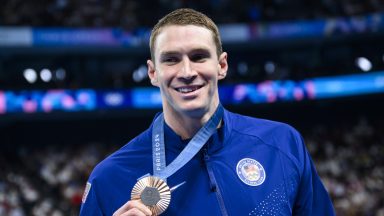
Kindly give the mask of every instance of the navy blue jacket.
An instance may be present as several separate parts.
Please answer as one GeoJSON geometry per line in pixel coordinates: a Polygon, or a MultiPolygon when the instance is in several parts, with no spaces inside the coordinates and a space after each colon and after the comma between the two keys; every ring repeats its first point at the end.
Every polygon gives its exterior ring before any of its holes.
{"type": "MultiPolygon", "coordinates": [[[[286,124],[244,116],[224,111],[224,124],[209,140],[198,154],[189,162],[166,181],[170,187],[186,181],[184,185],[172,192],[171,203],[168,208],[162,215],[290,215],[321,216],[334,215],[334,210],[329,197],[317,173],[300,135],[296,130],[286,124]]],[[[83,200],[80,215],[84,216],[111,215],[130,199],[131,191],[138,178],[153,171],[151,142],[152,126],[97,165],[89,178],[83,200]]],[[[188,141],[182,140],[165,124],[166,159],[168,164],[178,156],[188,141]]]]}

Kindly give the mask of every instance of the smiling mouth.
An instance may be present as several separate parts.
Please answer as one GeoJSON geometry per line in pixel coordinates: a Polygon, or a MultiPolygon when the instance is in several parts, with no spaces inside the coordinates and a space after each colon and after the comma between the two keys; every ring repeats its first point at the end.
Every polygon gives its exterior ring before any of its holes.
{"type": "Polygon", "coordinates": [[[175,90],[181,93],[188,93],[193,92],[203,87],[203,85],[195,85],[191,86],[185,86],[177,88],[175,88],[175,90]]]}

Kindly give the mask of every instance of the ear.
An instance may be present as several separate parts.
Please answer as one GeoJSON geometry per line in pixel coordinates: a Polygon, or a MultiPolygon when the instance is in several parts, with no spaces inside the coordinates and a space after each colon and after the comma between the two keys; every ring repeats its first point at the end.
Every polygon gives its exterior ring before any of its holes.
{"type": "Polygon", "coordinates": [[[154,61],[148,60],[147,61],[148,70],[147,74],[148,72],[148,78],[149,76],[152,85],[154,86],[158,86],[158,81],[157,74],[154,63],[152,62],[154,61]]]}
{"type": "Polygon", "coordinates": [[[223,52],[219,57],[219,62],[218,67],[219,65],[219,70],[218,79],[220,80],[225,78],[227,74],[228,68],[227,56],[228,56],[226,52],[223,52]]]}

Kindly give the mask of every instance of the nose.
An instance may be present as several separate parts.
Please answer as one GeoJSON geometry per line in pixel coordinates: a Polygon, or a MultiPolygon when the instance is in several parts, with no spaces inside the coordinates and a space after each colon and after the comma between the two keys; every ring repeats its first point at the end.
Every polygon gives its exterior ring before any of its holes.
{"type": "Polygon", "coordinates": [[[179,78],[184,80],[189,81],[193,80],[197,75],[196,69],[195,71],[194,69],[192,63],[189,58],[185,57],[184,59],[183,57],[182,66],[179,74],[179,78]]]}

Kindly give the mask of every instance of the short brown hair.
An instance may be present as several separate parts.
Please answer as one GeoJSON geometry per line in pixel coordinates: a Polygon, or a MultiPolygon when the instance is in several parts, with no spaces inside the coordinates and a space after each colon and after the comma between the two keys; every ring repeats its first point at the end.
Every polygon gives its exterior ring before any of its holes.
{"type": "Polygon", "coordinates": [[[216,25],[209,17],[202,13],[188,8],[182,8],[173,11],[165,16],[161,19],[157,23],[152,30],[150,38],[150,47],[151,57],[154,61],[154,48],[157,36],[159,35],[162,29],[167,26],[174,25],[178,25],[182,26],[189,25],[194,25],[206,28],[212,32],[214,43],[215,41],[217,56],[219,56],[222,52],[222,46],[219,31],[216,25]]]}

